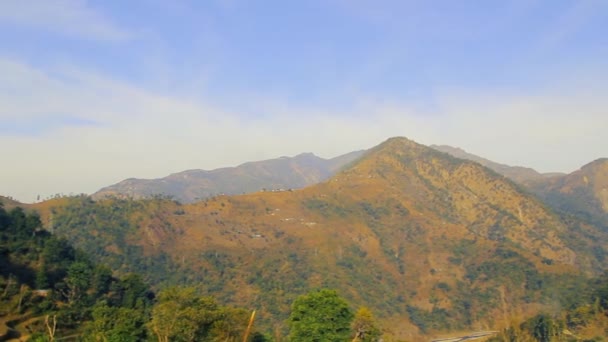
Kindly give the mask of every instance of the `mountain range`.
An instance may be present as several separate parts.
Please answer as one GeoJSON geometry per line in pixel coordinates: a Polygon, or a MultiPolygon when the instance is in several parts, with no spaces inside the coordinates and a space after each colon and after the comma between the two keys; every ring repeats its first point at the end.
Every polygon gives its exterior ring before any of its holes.
{"type": "Polygon", "coordinates": [[[245,163],[240,166],[217,169],[209,171],[203,170],[190,170],[177,173],[158,179],[128,179],[102,189],[93,195],[93,198],[101,198],[109,196],[118,196],[136,198],[143,198],[158,195],[169,196],[185,203],[189,203],[216,195],[222,194],[233,195],[264,190],[295,189],[318,183],[327,179],[341,168],[361,156],[364,151],[357,151],[329,159],[320,158],[311,153],[305,153],[292,157],[283,157],[275,159],[245,163]]]}
{"type": "Polygon", "coordinates": [[[459,158],[474,161],[512,180],[535,195],[557,212],[566,213],[608,229],[608,158],[600,158],[585,165],[570,174],[556,173],[548,173],[542,174],[530,168],[510,166],[493,162],[466,152],[461,149],[443,145],[439,146],[433,145],[433,148],[459,158]]]}
{"type": "MultiPolygon", "coordinates": [[[[283,321],[295,297],[314,288],[324,287],[335,288],[352,303],[370,307],[388,323],[395,335],[414,340],[441,331],[505,327],[515,317],[527,317],[541,310],[574,305],[590,279],[606,271],[605,260],[608,255],[608,228],[597,223],[605,213],[606,160],[599,160],[572,174],[546,176],[525,170],[518,183],[505,175],[516,171],[496,163],[494,171],[477,161],[459,158],[404,138],[392,138],[373,148],[343,157],[331,167],[325,166],[327,180],[305,187],[234,195],[218,195],[185,204],[164,197],[136,198],[109,196],[91,198],[87,196],[58,198],[28,206],[39,212],[48,230],[67,239],[119,273],[140,272],[157,288],[173,284],[194,284],[225,302],[259,309],[261,322],[270,330],[284,330],[283,321]],[[563,200],[573,194],[577,206],[563,200]],[[600,203],[594,207],[585,207],[587,202],[600,203]]],[[[268,165],[281,165],[288,170],[326,163],[313,155],[301,155],[297,157],[261,162],[269,175],[268,165]]],[[[265,169],[252,163],[246,165],[253,170],[265,169]]]]}
{"type": "Polygon", "coordinates": [[[446,145],[431,145],[430,147],[439,151],[447,153],[455,157],[476,162],[505,176],[520,184],[525,184],[531,181],[565,175],[562,173],[540,173],[533,169],[528,167],[516,166],[511,166],[495,162],[473,154],[468,153],[462,149],[446,145]]]}
{"type": "MultiPolygon", "coordinates": [[[[573,305],[591,278],[603,274],[608,253],[608,159],[599,159],[570,174],[541,174],[531,169],[498,164],[449,146],[424,146],[404,138],[392,138],[373,148],[327,160],[308,154],[250,163],[212,171],[188,171],[157,180],[133,180],[135,192],[125,193],[127,180],[91,196],[64,197],[25,206],[40,213],[46,229],[91,253],[97,261],[108,265],[119,274],[140,273],[157,288],[175,284],[197,284],[203,291],[227,303],[259,309],[261,324],[269,330],[285,330],[283,322],[295,297],[317,287],[335,288],[353,304],[369,307],[390,324],[393,335],[415,340],[436,332],[508,326],[513,317],[527,317],[538,311],[573,305]],[[164,186],[174,192],[172,197],[151,195],[164,186]]],[[[22,205],[5,197],[2,201],[6,207],[22,205]]]]}
{"type": "Polygon", "coordinates": [[[592,223],[608,229],[608,159],[604,158],[593,161],[585,165],[580,169],[572,173],[558,177],[552,177],[544,179],[540,179],[527,183],[529,189],[545,202],[557,211],[569,213],[592,223]]]}
{"type": "MultiPolygon", "coordinates": [[[[222,168],[208,171],[204,170],[191,170],[180,172],[158,179],[141,179],[131,178],[106,187],[93,194],[91,198],[98,199],[114,196],[137,199],[155,196],[164,196],[178,200],[184,203],[191,203],[217,195],[233,195],[264,191],[273,191],[302,188],[324,181],[363,155],[366,151],[356,151],[329,159],[320,158],[311,153],[303,153],[293,157],[284,157],[262,161],[248,162],[235,167],[222,168]]],[[[599,159],[570,174],[558,173],[540,173],[531,168],[501,164],[467,152],[459,148],[445,145],[430,145],[431,148],[461,159],[469,160],[480,164],[508,178],[535,195],[556,211],[569,213],[593,223],[608,227],[608,199],[607,181],[608,160],[599,159]]]]}

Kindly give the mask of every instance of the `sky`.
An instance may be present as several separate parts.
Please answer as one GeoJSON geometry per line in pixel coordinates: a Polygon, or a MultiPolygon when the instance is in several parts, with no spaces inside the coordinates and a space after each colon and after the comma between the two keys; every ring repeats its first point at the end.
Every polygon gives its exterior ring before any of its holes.
{"type": "Polygon", "coordinates": [[[356,150],[371,148],[392,136],[404,136],[423,144],[447,144],[501,163],[532,167],[541,172],[571,172],[600,157],[608,156],[608,0],[447,1],[363,0],[88,0],[0,0],[0,145],[4,156],[0,172],[0,194],[30,203],[57,194],[91,193],[127,178],[157,178],[188,169],[210,169],[307,152],[328,158],[356,150]]]}

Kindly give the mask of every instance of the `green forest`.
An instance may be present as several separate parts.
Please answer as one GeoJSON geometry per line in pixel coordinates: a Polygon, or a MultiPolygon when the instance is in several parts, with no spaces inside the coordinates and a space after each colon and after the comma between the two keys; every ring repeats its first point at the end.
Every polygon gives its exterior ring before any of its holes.
{"type": "MultiPolygon", "coordinates": [[[[94,263],[86,253],[73,247],[64,239],[57,238],[42,228],[39,216],[17,207],[8,211],[0,203],[0,341],[15,339],[34,341],[72,340],[79,341],[261,341],[281,340],[281,336],[261,333],[251,326],[254,317],[248,309],[221,305],[215,298],[201,295],[197,287],[169,286],[155,293],[136,273],[117,278],[108,267],[94,263]]],[[[293,304],[293,312],[289,319],[290,341],[343,341],[355,336],[361,341],[371,341],[381,334],[372,313],[364,307],[354,314],[348,303],[333,290],[319,290],[299,297],[293,304]]]]}
{"type": "MultiPolygon", "coordinates": [[[[27,338],[32,341],[51,341],[67,337],[71,340],[94,341],[240,341],[249,322],[249,310],[220,305],[214,298],[200,295],[198,289],[191,287],[168,287],[155,294],[138,274],[129,274],[119,278],[106,266],[93,263],[84,251],[73,248],[65,239],[58,239],[42,228],[38,214],[28,213],[18,207],[8,211],[0,206],[0,340],[4,341],[13,338],[27,338]]],[[[262,341],[267,340],[258,332],[251,332],[251,341],[262,341]]]]}

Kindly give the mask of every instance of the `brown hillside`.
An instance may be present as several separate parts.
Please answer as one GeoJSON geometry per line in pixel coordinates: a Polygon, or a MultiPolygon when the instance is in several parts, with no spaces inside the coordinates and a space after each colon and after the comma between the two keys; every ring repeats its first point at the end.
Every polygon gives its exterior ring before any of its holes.
{"type": "Polygon", "coordinates": [[[596,223],[608,228],[608,159],[604,158],[592,162],[582,167],[581,169],[567,175],[536,181],[529,184],[530,189],[551,206],[561,211],[578,215],[583,217],[594,223],[596,223]]]}
{"type": "Polygon", "coordinates": [[[500,327],[512,316],[534,312],[542,307],[555,305],[568,285],[584,274],[601,271],[601,263],[590,252],[592,244],[604,253],[606,237],[589,226],[574,231],[534,198],[523,193],[509,180],[478,164],[458,159],[403,138],[392,138],[367,152],[360,160],[327,181],[301,190],[256,193],[238,196],[221,196],[187,205],[164,200],[130,201],[112,199],[96,202],[80,198],[53,208],[53,228],[87,250],[102,250],[98,257],[116,264],[116,269],[130,263],[126,269],[141,268],[160,284],[170,281],[196,283],[220,298],[260,309],[262,322],[272,320],[280,327],[294,297],[315,287],[335,287],[355,305],[367,305],[383,317],[392,317],[401,324],[392,328],[410,339],[429,332],[480,327],[500,327]],[[156,274],[164,266],[169,274],[156,274]]]}

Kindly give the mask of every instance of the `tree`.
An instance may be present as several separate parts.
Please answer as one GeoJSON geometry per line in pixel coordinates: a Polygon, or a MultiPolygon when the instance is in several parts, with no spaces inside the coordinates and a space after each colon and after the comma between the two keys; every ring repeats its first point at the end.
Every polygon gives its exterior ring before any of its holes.
{"type": "Polygon", "coordinates": [[[380,336],[381,336],[381,332],[377,325],[376,321],[371,311],[366,307],[361,307],[356,313],[353,321],[351,325],[352,329],[353,329],[356,341],[370,342],[377,341],[380,336]]]}
{"type": "Polygon", "coordinates": [[[546,314],[540,314],[523,323],[522,328],[528,331],[537,341],[542,342],[549,342],[560,336],[563,330],[562,322],[554,319],[550,316],[546,314]]]}
{"type": "Polygon", "coordinates": [[[92,319],[87,325],[84,337],[84,341],[119,341],[123,342],[136,341],[141,341],[146,339],[146,335],[145,324],[146,316],[144,310],[121,307],[110,307],[105,301],[101,301],[95,305],[92,311],[92,319]]]}
{"type": "Polygon", "coordinates": [[[90,286],[92,290],[95,297],[98,297],[110,291],[111,284],[115,280],[112,276],[112,271],[108,267],[104,266],[97,266],[93,269],[93,273],[90,286]]]}
{"type": "Polygon", "coordinates": [[[36,272],[35,285],[37,289],[47,289],[49,285],[49,283],[47,274],[47,270],[46,263],[42,262],[39,268],[36,272]]]}
{"type": "Polygon", "coordinates": [[[157,304],[152,308],[152,318],[149,324],[149,328],[157,338],[159,342],[178,341],[204,341],[210,331],[210,327],[216,320],[218,316],[218,306],[213,298],[197,296],[195,288],[183,288],[173,287],[162,291],[159,295],[157,304]]]}
{"type": "Polygon", "coordinates": [[[608,310],[608,276],[604,275],[601,280],[602,280],[602,283],[596,291],[595,295],[599,300],[599,306],[605,310],[608,310]]]}
{"type": "Polygon", "coordinates": [[[337,342],[348,341],[350,338],[350,324],[353,318],[353,314],[349,307],[347,302],[339,296],[335,290],[323,289],[297,297],[292,306],[292,310],[288,320],[290,328],[290,341],[295,342],[337,342]]]}
{"type": "Polygon", "coordinates": [[[59,239],[52,237],[45,242],[43,251],[42,256],[46,262],[50,265],[55,265],[59,266],[66,265],[73,261],[75,258],[75,251],[68,241],[64,239],[59,239]]]}
{"type": "Polygon", "coordinates": [[[151,302],[149,289],[140,276],[136,274],[129,274],[123,279],[112,287],[114,297],[114,304],[120,306],[130,308],[138,308],[148,306],[151,302]]]}
{"type": "Polygon", "coordinates": [[[5,230],[10,226],[11,222],[10,216],[8,214],[4,208],[4,206],[2,202],[0,202],[0,231],[4,231],[5,230]]]}
{"type": "Polygon", "coordinates": [[[67,277],[65,278],[65,282],[67,289],[63,293],[67,300],[69,305],[80,300],[83,295],[84,297],[85,292],[88,288],[90,283],[92,271],[91,266],[84,262],[75,262],[70,265],[67,271],[67,277]]]}
{"type": "Polygon", "coordinates": [[[246,309],[238,308],[223,307],[218,310],[217,320],[213,324],[211,331],[211,334],[216,341],[238,341],[242,340],[244,334],[249,320],[249,313],[246,309]]]}
{"type": "Polygon", "coordinates": [[[255,332],[252,336],[251,338],[251,342],[268,342],[272,340],[263,334],[259,332],[255,332]]]}

